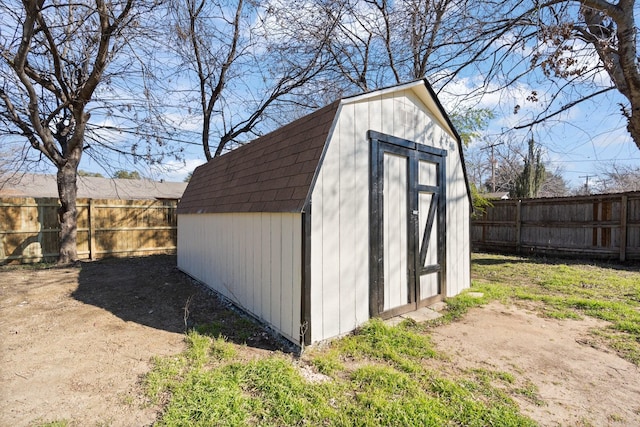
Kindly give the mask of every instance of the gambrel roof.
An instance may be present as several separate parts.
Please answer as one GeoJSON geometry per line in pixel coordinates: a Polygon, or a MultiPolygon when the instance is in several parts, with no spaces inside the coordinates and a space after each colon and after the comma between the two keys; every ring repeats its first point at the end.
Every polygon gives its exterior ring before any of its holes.
{"type": "Polygon", "coordinates": [[[196,168],[177,210],[179,214],[190,213],[259,212],[301,212],[332,125],[339,103],[335,102],[317,111],[297,120],[232,151],[216,158],[196,168]]]}
{"type": "Polygon", "coordinates": [[[232,151],[214,159],[196,168],[178,207],[178,214],[252,212],[302,212],[311,190],[316,172],[321,162],[326,143],[330,136],[341,105],[345,102],[356,102],[387,93],[410,88],[419,88],[420,97],[440,126],[456,140],[461,155],[461,140],[433,90],[425,79],[411,82],[341,99],[232,151]]]}

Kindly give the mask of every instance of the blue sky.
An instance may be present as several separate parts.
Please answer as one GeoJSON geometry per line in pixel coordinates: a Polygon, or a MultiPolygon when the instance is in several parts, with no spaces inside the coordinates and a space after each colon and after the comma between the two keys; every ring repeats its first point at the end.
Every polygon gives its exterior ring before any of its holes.
{"type": "MultiPolygon", "coordinates": [[[[619,104],[625,100],[616,91],[600,96],[592,102],[585,103],[575,107],[547,123],[536,126],[532,132],[525,130],[509,132],[505,137],[504,132],[520,122],[534,116],[540,108],[536,105],[526,105],[522,98],[527,91],[521,90],[506,90],[502,93],[481,101],[478,106],[491,109],[496,114],[484,136],[484,140],[475,142],[470,147],[471,151],[485,146],[490,142],[499,142],[507,138],[523,146],[532,134],[536,141],[542,145],[544,152],[544,159],[549,169],[553,171],[558,170],[572,187],[583,185],[588,175],[591,185],[596,181],[603,168],[613,163],[625,166],[640,166],[640,152],[626,130],[626,121],[619,111],[619,104]],[[513,113],[515,105],[522,105],[517,115],[513,113]]],[[[169,160],[160,168],[141,171],[152,178],[172,181],[181,181],[197,166],[204,163],[204,155],[200,144],[197,123],[185,124],[182,139],[189,142],[184,145],[184,162],[169,160]]],[[[103,172],[100,165],[88,157],[84,157],[81,167],[84,171],[103,172]]],[[[441,96],[445,107],[452,102],[447,102],[446,96],[441,96]]],[[[138,168],[143,165],[129,165],[138,168]]],[[[122,168],[127,169],[126,163],[122,168]]]]}
{"type": "MultiPolygon", "coordinates": [[[[625,129],[626,122],[620,111],[620,104],[626,104],[626,100],[617,91],[612,91],[577,106],[547,122],[536,126],[530,130],[510,131],[513,127],[536,118],[552,95],[556,87],[539,73],[533,73],[509,88],[499,90],[495,87],[489,86],[491,93],[467,99],[467,94],[475,91],[482,83],[483,65],[479,64],[474,70],[463,73],[440,93],[440,100],[450,113],[457,108],[464,97],[464,107],[485,108],[492,110],[495,115],[482,139],[472,144],[469,150],[478,150],[487,144],[508,141],[515,146],[524,147],[529,138],[533,137],[543,148],[545,162],[551,171],[558,170],[573,188],[584,184],[587,175],[593,184],[603,169],[612,164],[636,167],[640,166],[640,152],[625,129]],[[537,102],[526,101],[532,91],[536,91],[541,99],[537,102]],[[515,106],[519,106],[518,113],[514,114],[515,106]]],[[[182,133],[176,136],[175,144],[184,150],[184,161],[176,161],[167,157],[160,167],[149,168],[139,163],[133,164],[122,156],[109,156],[105,164],[104,159],[98,162],[87,154],[83,158],[80,169],[91,172],[99,172],[106,176],[118,169],[139,170],[141,174],[153,179],[163,179],[171,181],[182,181],[195,167],[204,162],[204,155],[200,144],[199,121],[184,108],[180,108],[177,100],[175,109],[165,115],[180,123],[182,133]]],[[[604,87],[609,84],[608,76],[601,72],[588,76],[590,88],[604,87]]],[[[115,142],[121,141],[124,148],[135,136],[110,132],[107,137],[115,142]]],[[[520,58],[513,58],[514,63],[524,63],[535,47],[529,45],[520,52],[520,58]]],[[[196,87],[196,82],[182,78],[171,83],[185,88],[196,87]]],[[[100,118],[99,113],[94,115],[97,122],[118,126],[114,118],[100,118]]],[[[588,93],[589,88],[577,88],[574,94],[588,93]]],[[[596,60],[593,56],[580,59],[587,64],[596,60]]],[[[123,87],[120,94],[131,93],[131,88],[123,87]]],[[[636,8],[636,22],[640,21],[640,8],[636,8]]],[[[233,104],[228,104],[224,107],[229,111],[234,108],[233,104]]],[[[506,37],[499,42],[507,44],[511,41],[506,37]]],[[[236,101],[241,102],[242,94],[238,92],[236,101]]],[[[171,63],[169,55],[163,62],[171,63]]],[[[48,167],[47,172],[54,172],[53,167],[48,167]]],[[[119,96],[117,88],[112,96],[119,96]]]]}

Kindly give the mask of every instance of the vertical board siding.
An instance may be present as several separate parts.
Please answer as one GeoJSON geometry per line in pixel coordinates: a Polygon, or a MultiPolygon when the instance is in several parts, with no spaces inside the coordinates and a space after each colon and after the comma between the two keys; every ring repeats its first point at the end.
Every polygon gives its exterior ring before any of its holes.
{"type": "Polygon", "coordinates": [[[272,327],[294,343],[299,343],[300,303],[300,291],[294,288],[301,288],[301,214],[279,213],[237,213],[233,214],[184,214],[178,216],[178,267],[185,272],[231,300],[272,327]]]}
{"type": "MultiPolygon", "coordinates": [[[[356,280],[355,259],[353,250],[356,238],[355,229],[355,215],[347,212],[356,212],[356,173],[348,173],[340,180],[339,193],[339,245],[338,249],[340,256],[339,272],[340,282],[349,283],[353,285],[340,287],[339,312],[339,330],[343,331],[352,327],[354,313],[356,308],[355,301],[355,287],[356,280]]],[[[342,119],[338,124],[338,136],[337,142],[339,162],[339,171],[355,170],[356,166],[355,157],[355,150],[356,138],[354,134],[354,124],[355,120],[353,108],[343,110],[342,119]]]]}
{"type": "MultiPolygon", "coordinates": [[[[175,253],[177,229],[176,210],[177,201],[85,199],[80,197],[77,201],[78,216],[77,221],[78,230],[77,245],[79,259],[97,259],[112,256],[140,256],[158,254],[175,253]]],[[[58,198],[3,198],[0,202],[0,263],[17,262],[33,262],[52,261],[58,257],[59,247],[58,198]]]]}
{"type": "Polygon", "coordinates": [[[370,117],[370,110],[375,109],[378,104],[374,102],[369,104],[363,103],[356,103],[345,107],[345,111],[353,109],[353,121],[349,128],[355,144],[355,156],[356,166],[353,172],[355,174],[356,188],[353,198],[356,208],[353,217],[356,232],[352,248],[355,278],[355,291],[353,304],[355,308],[355,317],[353,317],[353,323],[358,326],[369,318],[369,196],[369,164],[370,160],[369,143],[366,133],[362,133],[361,117],[370,117]]]}
{"type": "Polygon", "coordinates": [[[470,286],[470,255],[469,222],[470,208],[457,141],[443,130],[412,89],[354,101],[345,100],[338,111],[338,118],[325,150],[325,154],[312,191],[311,242],[311,341],[316,342],[349,332],[368,319],[369,313],[369,198],[369,142],[366,136],[368,129],[407,139],[426,145],[447,150],[447,210],[446,214],[447,232],[447,259],[450,267],[446,269],[447,296],[455,295],[470,286]]]}
{"type": "MultiPolygon", "coordinates": [[[[320,212],[313,208],[312,215],[312,222],[316,215],[322,216],[323,220],[321,240],[322,239],[322,291],[323,309],[324,313],[323,332],[325,336],[332,337],[340,334],[340,291],[341,287],[340,272],[340,221],[341,215],[339,195],[340,191],[341,177],[345,179],[347,171],[340,171],[339,150],[339,136],[333,149],[326,152],[322,168],[323,172],[322,203],[320,212]]],[[[314,326],[318,323],[312,322],[312,335],[314,332],[314,326]]]]}
{"type": "Polygon", "coordinates": [[[325,315],[324,306],[324,262],[323,253],[324,239],[323,202],[324,172],[321,171],[316,181],[314,195],[312,199],[311,218],[311,248],[310,265],[311,277],[307,279],[311,281],[310,289],[311,313],[311,342],[322,340],[325,336],[324,331],[324,319],[325,315]]]}
{"type": "Polygon", "coordinates": [[[447,161],[447,215],[446,219],[447,229],[447,260],[449,267],[446,272],[447,278],[447,296],[449,297],[457,295],[470,285],[470,262],[471,244],[469,231],[470,215],[470,207],[465,180],[457,144],[454,145],[452,137],[444,136],[449,143],[447,161]]]}
{"type": "Polygon", "coordinates": [[[599,195],[546,199],[504,200],[494,201],[492,207],[488,208],[483,217],[473,221],[473,243],[478,250],[495,250],[526,253],[557,254],[572,256],[587,256],[595,258],[627,260],[640,260],[640,192],[618,194],[599,195]]]}
{"type": "Polygon", "coordinates": [[[271,274],[270,272],[272,264],[271,255],[271,230],[270,225],[271,223],[269,215],[260,215],[261,226],[260,235],[261,247],[260,256],[259,256],[261,268],[261,308],[261,318],[266,319],[271,319],[271,297],[270,293],[271,285],[271,274]]]}

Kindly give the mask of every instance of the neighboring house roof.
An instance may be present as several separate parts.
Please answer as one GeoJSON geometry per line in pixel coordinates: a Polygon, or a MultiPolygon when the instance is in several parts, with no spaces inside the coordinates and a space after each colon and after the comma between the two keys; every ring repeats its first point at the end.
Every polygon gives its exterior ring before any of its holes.
{"type": "Polygon", "coordinates": [[[316,171],[321,161],[325,144],[330,135],[339,107],[345,102],[355,102],[386,93],[419,86],[427,91],[420,91],[420,98],[434,115],[434,119],[457,141],[469,197],[470,195],[460,138],[430,85],[425,79],[415,81],[344,98],[278,129],[224,155],[217,157],[195,169],[189,184],[178,206],[178,214],[252,212],[302,212],[310,192],[316,171]]]}
{"type": "Polygon", "coordinates": [[[228,153],[213,159],[207,163],[196,168],[178,208],[178,213],[279,212],[301,212],[303,207],[340,102],[335,102],[327,106],[278,129],[228,153]]]}
{"type": "Polygon", "coordinates": [[[485,197],[485,198],[493,200],[504,200],[509,199],[509,192],[491,192],[489,193],[485,193],[481,195],[485,197]]]}
{"type": "MultiPolygon", "coordinates": [[[[123,200],[142,199],[180,199],[188,183],[180,182],[160,182],[143,179],[114,179],[95,177],[78,176],[77,181],[78,190],[77,197],[95,199],[119,199],[123,200]]],[[[0,197],[10,197],[59,198],[55,175],[35,174],[16,174],[8,177],[0,177],[0,197]]]]}

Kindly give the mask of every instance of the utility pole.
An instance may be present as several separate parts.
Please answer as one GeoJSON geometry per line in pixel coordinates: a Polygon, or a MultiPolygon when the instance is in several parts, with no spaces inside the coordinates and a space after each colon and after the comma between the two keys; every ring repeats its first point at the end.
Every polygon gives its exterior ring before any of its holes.
{"type": "Polygon", "coordinates": [[[588,175],[579,176],[579,178],[584,178],[586,179],[585,184],[585,193],[588,194],[589,194],[589,178],[592,177],[597,176],[595,175],[590,175],[586,174],[588,175]]]}
{"type": "Polygon", "coordinates": [[[490,148],[491,150],[491,156],[490,160],[491,164],[491,176],[492,192],[496,193],[494,192],[496,191],[495,174],[495,168],[496,162],[494,154],[494,150],[496,146],[502,145],[505,143],[503,142],[499,143],[497,143],[491,144],[481,149],[482,150],[490,148]]]}

